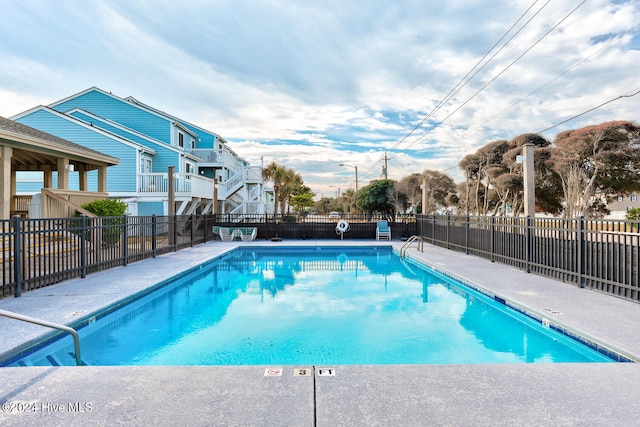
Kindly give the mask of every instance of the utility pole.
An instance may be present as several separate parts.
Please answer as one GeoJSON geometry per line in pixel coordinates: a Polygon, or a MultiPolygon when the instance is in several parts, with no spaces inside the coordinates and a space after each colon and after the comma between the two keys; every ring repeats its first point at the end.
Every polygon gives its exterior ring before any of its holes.
{"type": "Polygon", "coordinates": [[[388,178],[388,161],[387,152],[385,152],[384,157],[384,164],[383,171],[384,179],[387,180],[388,178]]]}
{"type": "Polygon", "coordinates": [[[522,147],[523,165],[524,189],[524,210],[525,216],[530,216],[533,218],[535,215],[535,194],[534,171],[534,151],[535,145],[532,143],[527,143],[522,147]]]}

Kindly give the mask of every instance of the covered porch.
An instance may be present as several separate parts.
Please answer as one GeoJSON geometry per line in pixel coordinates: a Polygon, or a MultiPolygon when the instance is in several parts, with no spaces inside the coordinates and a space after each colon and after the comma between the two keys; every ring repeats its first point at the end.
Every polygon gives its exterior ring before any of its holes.
{"type": "Polygon", "coordinates": [[[75,213],[80,204],[107,197],[107,167],[118,164],[118,159],[2,117],[0,117],[0,185],[2,189],[1,219],[7,219],[14,215],[26,216],[31,196],[16,196],[16,172],[21,171],[42,171],[44,176],[44,187],[41,193],[41,217],[60,217],[75,213]],[[97,192],[88,191],[88,171],[97,170],[98,176],[98,185],[97,192]],[[69,175],[70,171],[77,171],[79,178],[79,189],[69,189],[69,175]],[[53,188],[53,172],[57,173],[57,187],[53,188]]]}

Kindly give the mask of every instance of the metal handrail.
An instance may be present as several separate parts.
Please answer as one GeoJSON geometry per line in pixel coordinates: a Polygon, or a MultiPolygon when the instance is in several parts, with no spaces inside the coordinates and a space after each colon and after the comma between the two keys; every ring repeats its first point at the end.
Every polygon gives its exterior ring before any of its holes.
{"type": "Polygon", "coordinates": [[[416,240],[418,243],[418,247],[417,249],[422,252],[423,252],[423,247],[424,241],[422,237],[417,235],[413,235],[404,243],[400,250],[400,256],[401,258],[405,256],[406,256],[406,251],[411,243],[415,242],[416,240]]]}
{"type": "Polygon", "coordinates": [[[20,314],[0,309],[0,316],[2,316],[31,323],[60,330],[61,331],[70,333],[72,335],[74,342],[74,348],[76,363],[77,367],[84,365],[81,358],[79,337],[77,331],[70,327],[43,320],[20,314]]]}

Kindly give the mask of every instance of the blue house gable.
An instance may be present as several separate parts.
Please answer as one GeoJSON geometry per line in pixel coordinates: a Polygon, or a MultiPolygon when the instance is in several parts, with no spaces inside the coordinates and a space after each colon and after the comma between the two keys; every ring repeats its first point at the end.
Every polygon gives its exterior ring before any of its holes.
{"type": "Polygon", "coordinates": [[[196,212],[239,213],[265,213],[264,190],[261,167],[253,167],[231,150],[225,140],[217,134],[144,104],[131,97],[120,98],[95,86],[44,107],[39,107],[19,115],[16,119],[37,128],[120,159],[120,165],[110,170],[107,187],[110,197],[118,197],[129,204],[131,214],[168,213],[168,172],[171,167],[174,171],[175,213],[188,214],[196,212]]]}
{"type": "MultiPolygon", "coordinates": [[[[15,116],[13,120],[59,137],[76,143],[119,159],[119,164],[110,168],[107,183],[107,192],[114,193],[136,191],[136,181],[130,179],[132,172],[134,175],[141,154],[155,155],[155,151],[112,134],[73,117],[62,114],[46,107],[40,106],[15,116]]],[[[32,189],[34,184],[33,176],[24,179],[24,189],[18,174],[16,191],[27,192],[26,188],[32,189]]],[[[97,171],[88,172],[88,186],[90,191],[97,191],[97,171]]],[[[70,177],[70,188],[78,189],[78,174],[71,172],[70,177]]],[[[54,188],[57,184],[57,174],[53,173],[53,180],[54,188]]]]}
{"type": "Polygon", "coordinates": [[[94,87],[49,105],[53,109],[65,113],[74,109],[81,109],[129,128],[171,145],[172,139],[172,129],[171,122],[165,118],[140,108],[133,104],[100,89],[94,87]]]}
{"type": "Polygon", "coordinates": [[[156,172],[165,173],[169,166],[174,166],[177,172],[181,172],[181,156],[185,155],[184,151],[176,147],[172,147],[166,143],[116,123],[80,109],[72,109],[65,114],[89,124],[93,127],[98,128],[127,140],[148,148],[155,153],[151,167],[138,167],[138,171],[147,173],[156,172]]]}

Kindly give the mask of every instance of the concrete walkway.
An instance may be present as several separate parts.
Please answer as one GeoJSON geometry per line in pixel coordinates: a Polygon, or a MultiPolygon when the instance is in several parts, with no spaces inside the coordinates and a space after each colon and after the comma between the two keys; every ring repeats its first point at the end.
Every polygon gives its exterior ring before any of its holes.
{"type": "MultiPolygon", "coordinates": [[[[367,425],[448,426],[590,426],[635,426],[640,418],[640,363],[612,363],[606,364],[436,365],[331,366],[143,367],[53,367],[0,368],[0,426],[170,425],[341,426],[367,425]]],[[[411,248],[408,256],[455,274],[468,283],[563,328],[583,334],[636,360],[640,354],[640,305],[425,244],[424,253],[411,248]]],[[[113,269],[24,294],[21,298],[0,299],[0,308],[60,323],[71,323],[233,248],[239,243],[212,242],[194,248],[113,269]]],[[[0,360],[27,341],[42,339],[44,328],[0,317],[0,360]]],[[[336,241],[284,241],[278,245],[317,245],[342,244],[336,241]]],[[[371,245],[373,241],[347,241],[343,243],[371,245]]],[[[250,242],[254,245],[274,245],[270,242],[250,242]]],[[[398,249],[401,242],[391,242],[398,249]]]]}

